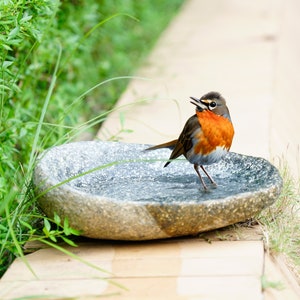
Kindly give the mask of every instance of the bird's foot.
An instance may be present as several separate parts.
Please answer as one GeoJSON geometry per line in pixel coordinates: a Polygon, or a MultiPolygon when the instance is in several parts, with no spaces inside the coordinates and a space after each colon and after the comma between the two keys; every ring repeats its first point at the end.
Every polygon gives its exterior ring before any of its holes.
{"type": "Polygon", "coordinates": [[[211,182],[212,188],[216,189],[218,186],[216,182],[212,182],[212,184],[211,182]]]}

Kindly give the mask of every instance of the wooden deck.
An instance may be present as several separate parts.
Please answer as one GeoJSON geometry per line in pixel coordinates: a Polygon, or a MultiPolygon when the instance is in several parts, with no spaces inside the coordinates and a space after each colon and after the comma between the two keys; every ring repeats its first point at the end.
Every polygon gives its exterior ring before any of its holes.
{"type": "MultiPolygon", "coordinates": [[[[283,271],[264,250],[263,243],[258,234],[253,240],[219,241],[215,235],[212,240],[206,241],[199,238],[188,238],[143,242],[119,242],[87,240],[79,243],[79,247],[75,248],[64,245],[64,248],[77,257],[72,257],[51,248],[41,249],[27,256],[27,260],[35,274],[31,272],[21,260],[17,259],[2,279],[0,283],[0,299],[13,299],[25,297],[34,297],[34,299],[104,299],[249,299],[265,299],[269,300],[278,299],[298,299],[299,287],[293,277],[287,276],[287,268],[283,271]]],[[[242,234],[242,238],[246,238],[246,234],[242,234]]]]}

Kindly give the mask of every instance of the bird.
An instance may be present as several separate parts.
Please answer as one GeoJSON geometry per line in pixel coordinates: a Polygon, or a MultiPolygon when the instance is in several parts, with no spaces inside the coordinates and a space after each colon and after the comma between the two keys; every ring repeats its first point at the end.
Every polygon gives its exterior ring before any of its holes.
{"type": "Polygon", "coordinates": [[[175,159],[182,155],[193,165],[196,172],[205,191],[209,190],[200,173],[200,168],[201,168],[210,181],[212,185],[216,187],[217,185],[213,178],[209,175],[204,166],[216,163],[221,160],[224,155],[230,150],[234,134],[234,129],[226,102],[222,95],[218,92],[211,91],[207,93],[200,98],[190,97],[192,104],[196,106],[194,115],[189,118],[185,124],[181,133],[177,139],[165,143],[150,147],[144,150],[154,150],[162,148],[168,148],[172,151],[170,156],[164,167],[166,167],[175,159]]]}

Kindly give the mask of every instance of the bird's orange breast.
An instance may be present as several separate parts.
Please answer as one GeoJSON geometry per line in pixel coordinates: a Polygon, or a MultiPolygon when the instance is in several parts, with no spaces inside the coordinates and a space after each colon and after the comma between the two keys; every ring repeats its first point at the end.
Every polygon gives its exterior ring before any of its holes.
{"type": "Polygon", "coordinates": [[[214,151],[218,147],[222,147],[228,151],[231,146],[234,134],[234,129],[232,124],[230,120],[222,116],[214,114],[213,112],[205,110],[207,111],[197,112],[198,120],[201,126],[201,130],[197,134],[195,137],[198,142],[195,146],[194,151],[196,154],[207,155],[214,151]]]}

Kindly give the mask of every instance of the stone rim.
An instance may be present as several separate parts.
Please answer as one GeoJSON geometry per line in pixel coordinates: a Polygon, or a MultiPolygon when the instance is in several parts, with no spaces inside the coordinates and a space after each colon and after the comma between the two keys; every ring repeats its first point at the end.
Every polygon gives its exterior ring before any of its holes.
{"type": "MultiPolygon", "coordinates": [[[[172,237],[186,235],[193,235],[205,231],[226,226],[246,219],[253,216],[274,202],[280,193],[282,185],[282,180],[274,166],[273,173],[276,183],[257,192],[249,192],[241,193],[232,198],[217,199],[207,200],[201,203],[193,201],[179,203],[175,202],[168,204],[140,202],[131,201],[124,202],[111,198],[103,197],[96,195],[92,195],[67,185],[62,185],[39,197],[38,202],[44,212],[49,216],[53,216],[54,212],[58,213],[62,218],[68,217],[71,226],[82,231],[82,235],[93,238],[129,240],[142,240],[172,237]],[[69,206],[65,207],[65,198],[67,194],[68,198],[72,194],[73,204],[79,199],[78,205],[85,203],[86,206],[84,211],[88,210],[92,216],[89,223],[94,222],[98,230],[92,231],[86,226],[79,226],[78,221],[81,217],[81,213],[80,209],[69,206]],[[239,212],[241,217],[229,219],[228,217],[238,202],[241,207],[252,204],[248,215],[247,210],[239,212]],[[228,211],[227,217],[218,221],[212,219],[218,210],[221,215],[223,210],[228,211]],[[124,209],[131,218],[128,222],[122,219],[124,209]],[[196,218],[201,215],[206,215],[207,219],[206,226],[204,226],[204,221],[196,218]],[[98,215],[94,213],[93,201],[97,203],[98,215]],[[104,205],[111,207],[106,211],[103,209],[104,205]],[[102,218],[103,226],[97,219],[102,218]],[[189,214],[189,218],[183,217],[189,214]]],[[[53,187],[59,181],[48,180],[41,185],[41,179],[46,177],[42,163],[43,159],[37,165],[34,174],[34,182],[37,187],[36,194],[42,193],[49,188],[53,187]]],[[[45,155],[51,151],[56,151],[60,148],[58,146],[47,151],[45,155]]]]}

